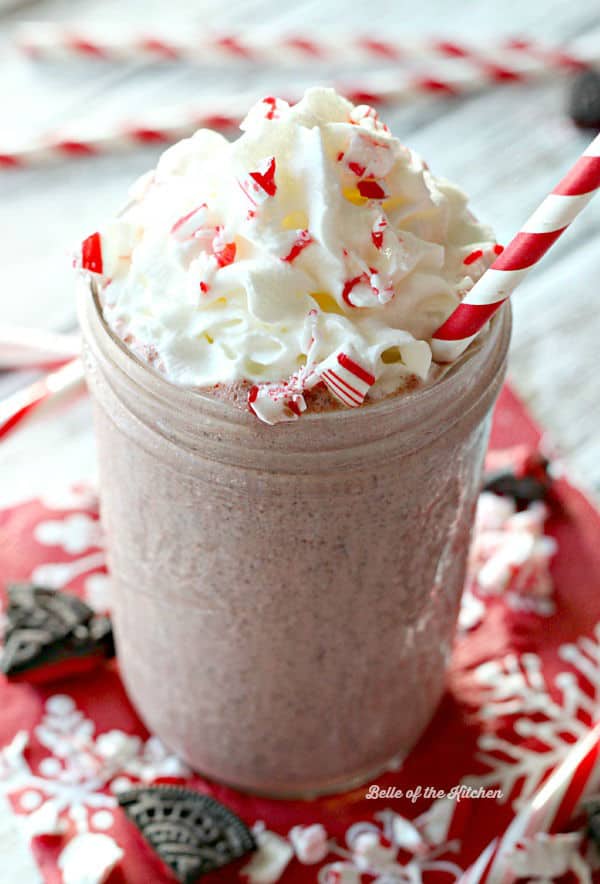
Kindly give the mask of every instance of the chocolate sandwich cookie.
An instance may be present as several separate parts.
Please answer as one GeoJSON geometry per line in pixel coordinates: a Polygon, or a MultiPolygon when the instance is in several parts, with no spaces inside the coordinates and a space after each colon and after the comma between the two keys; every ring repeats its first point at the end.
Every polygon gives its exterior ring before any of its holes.
{"type": "Polygon", "coordinates": [[[98,615],[86,604],[76,596],[52,589],[31,584],[15,584],[8,587],[8,606],[5,617],[4,645],[0,659],[0,669],[9,679],[39,682],[65,677],[91,669],[97,664],[114,656],[114,646],[110,619],[98,615]]]}
{"type": "Polygon", "coordinates": [[[594,70],[586,70],[579,74],[574,80],[569,98],[568,112],[572,120],[578,127],[595,131],[600,131],[600,71],[594,70]]]}
{"type": "Polygon", "coordinates": [[[513,499],[518,508],[526,508],[531,502],[547,500],[551,485],[551,478],[548,472],[549,463],[544,457],[536,452],[528,457],[521,467],[517,469],[507,466],[485,473],[482,490],[513,499]]]}
{"type": "Polygon", "coordinates": [[[180,884],[193,884],[202,875],[220,868],[239,859],[256,848],[256,842],[250,830],[234,813],[210,796],[182,787],[159,785],[135,788],[119,794],[118,803],[152,849],[171,870],[180,884]]]}

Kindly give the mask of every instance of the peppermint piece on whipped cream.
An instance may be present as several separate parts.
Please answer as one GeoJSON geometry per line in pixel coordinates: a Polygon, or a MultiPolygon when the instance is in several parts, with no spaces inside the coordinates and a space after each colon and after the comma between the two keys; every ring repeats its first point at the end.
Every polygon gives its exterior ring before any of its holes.
{"type": "Polygon", "coordinates": [[[432,335],[494,259],[497,248],[492,232],[474,218],[460,189],[433,175],[426,164],[394,136],[368,105],[354,106],[331,89],[313,88],[295,106],[269,96],[252,108],[242,124],[242,135],[233,143],[211,130],[201,130],[165,151],[155,168],[132,186],[130,201],[117,219],[86,238],[76,262],[81,273],[94,279],[105,321],[139,358],[146,359],[171,382],[208,392],[216,386],[244,385],[250,388],[249,410],[268,424],[294,419],[312,409],[304,394],[318,385],[338,403],[351,408],[433,381],[440,375],[429,348],[432,335]],[[339,354],[345,354],[358,371],[339,364],[339,354]]]}

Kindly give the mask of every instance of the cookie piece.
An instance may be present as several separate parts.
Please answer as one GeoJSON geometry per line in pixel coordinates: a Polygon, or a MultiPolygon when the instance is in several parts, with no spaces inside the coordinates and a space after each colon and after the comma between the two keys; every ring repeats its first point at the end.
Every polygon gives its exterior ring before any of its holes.
{"type": "Polygon", "coordinates": [[[0,669],[9,679],[41,682],[73,675],[91,669],[100,662],[113,657],[115,653],[111,625],[107,617],[98,615],[82,600],[71,594],[31,584],[15,584],[8,587],[8,606],[5,617],[4,645],[0,661],[0,669]]]}
{"type": "Polygon", "coordinates": [[[600,131],[600,70],[586,70],[579,74],[574,81],[570,91],[568,111],[571,118],[578,127],[596,131],[600,131]]]}
{"type": "Polygon", "coordinates": [[[549,461],[538,452],[534,451],[528,453],[526,457],[521,458],[513,464],[509,462],[485,473],[482,490],[513,499],[519,509],[525,508],[533,502],[546,500],[550,493],[552,481],[549,472],[549,461]]]}
{"type": "Polygon", "coordinates": [[[183,787],[158,785],[134,788],[118,794],[119,804],[146,841],[161,859],[172,871],[180,884],[193,884],[202,875],[235,861],[256,848],[255,838],[245,824],[226,807],[211,797],[183,787]]]}

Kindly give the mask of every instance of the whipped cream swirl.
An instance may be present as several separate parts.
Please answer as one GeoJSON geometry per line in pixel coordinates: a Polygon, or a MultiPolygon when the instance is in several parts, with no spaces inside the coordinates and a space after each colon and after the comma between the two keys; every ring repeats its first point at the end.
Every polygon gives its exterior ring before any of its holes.
{"type": "Polygon", "coordinates": [[[165,151],[155,168],[132,187],[131,201],[118,218],[84,241],[78,267],[95,276],[106,321],[131,349],[175,383],[201,389],[250,381],[249,407],[267,423],[296,418],[306,409],[305,392],[324,383],[333,397],[349,407],[394,393],[416,377],[425,383],[434,376],[429,338],[494,259],[494,234],[471,215],[463,192],[431,173],[424,162],[394,137],[369,106],[354,106],[330,89],[314,88],[295,106],[271,97],[256,104],[242,124],[243,134],[233,143],[211,130],[201,130],[165,151]]]}

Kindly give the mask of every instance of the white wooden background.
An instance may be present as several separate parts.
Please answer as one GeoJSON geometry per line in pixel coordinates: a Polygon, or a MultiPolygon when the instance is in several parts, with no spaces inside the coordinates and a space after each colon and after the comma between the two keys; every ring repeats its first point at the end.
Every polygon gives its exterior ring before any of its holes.
{"type": "MultiPolygon", "coordinates": [[[[137,111],[223,93],[275,94],[360,71],[313,65],[282,70],[231,66],[220,68],[170,64],[158,69],[145,65],[107,65],[101,62],[30,63],[10,49],[10,34],[19,20],[43,19],[70,22],[110,21],[155,30],[162,24],[241,30],[256,27],[325,33],[342,28],[400,38],[426,34],[482,40],[518,33],[555,41],[600,42],[600,8],[596,0],[464,0],[459,4],[441,0],[381,0],[351,3],[328,0],[289,3],[273,0],[144,0],[60,0],[23,3],[1,0],[1,7],[16,6],[0,15],[0,150],[20,138],[70,122],[94,123],[137,111]]],[[[498,87],[463,100],[417,101],[385,113],[396,134],[426,157],[434,171],[455,180],[470,193],[477,213],[495,227],[500,242],[505,242],[577,156],[589,138],[572,127],[565,113],[568,81],[559,78],[543,85],[498,87]]],[[[571,469],[585,486],[600,493],[600,402],[598,378],[600,347],[600,197],[555,247],[515,297],[515,330],[510,367],[512,380],[564,454],[571,469]]],[[[67,330],[74,326],[74,309],[69,254],[72,247],[118,207],[128,183],[155,163],[159,149],[144,149],[122,155],[64,163],[45,169],[0,173],[0,320],[67,330]]],[[[81,402],[31,420],[26,427],[0,444],[0,504],[47,486],[93,476],[94,455],[88,403],[81,402]]],[[[29,380],[32,375],[0,375],[0,396],[29,380]]]]}

